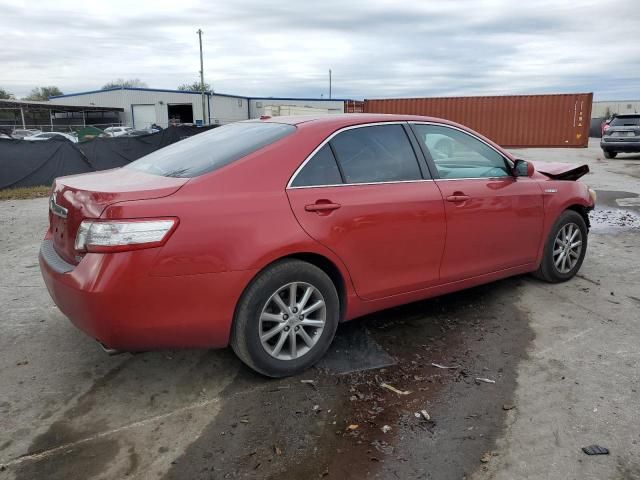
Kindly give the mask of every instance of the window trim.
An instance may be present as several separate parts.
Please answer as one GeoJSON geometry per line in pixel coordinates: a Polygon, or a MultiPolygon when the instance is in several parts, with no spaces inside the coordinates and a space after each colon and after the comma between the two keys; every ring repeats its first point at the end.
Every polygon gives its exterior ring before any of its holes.
{"type": "Polygon", "coordinates": [[[409,120],[409,124],[414,135],[418,141],[419,146],[426,160],[434,180],[446,181],[492,179],[490,180],[510,178],[515,178],[513,171],[514,166],[512,161],[500,151],[483,139],[468,131],[459,127],[442,123],[426,121],[417,121],[409,120]],[[445,179],[441,178],[434,161],[429,151],[424,143],[419,140],[418,134],[413,127],[415,125],[430,125],[448,128],[459,131],[481,142],[501,156],[510,170],[510,174],[505,177],[468,177],[445,179]]]}
{"type": "MultiPolygon", "coordinates": [[[[420,153],[424,154],[420,145],[420,152],[416,152],[411,138],[404,127],[408,125],[408,121],[388,121],[384,122],[376,122],[353,125],[340,128],[331,134],[326,138],[311,152],[294,172],[286,185],[286,189],[324,188],[329,187],[344,187],[349,186],[372,185],[422,182],[431,181],[435,178],[424,179],[425,173],[421,160],[420,153]],[[294,186],[292,185],[299,173],[321,148],[327,144],[340,133],[350,130],[375,126],[383,126],[386,125],[401,125],[414,154],[422,177],[421,179],[389,181],[349,183],[345,182],[341,184],[325,185],[294,186]]],[[[341,166],[332,146],[330,145],[331,149],[340,172],[344,179],[341,166]]],[[[430,173],[430,168],[426,171],[430,173]]]]}

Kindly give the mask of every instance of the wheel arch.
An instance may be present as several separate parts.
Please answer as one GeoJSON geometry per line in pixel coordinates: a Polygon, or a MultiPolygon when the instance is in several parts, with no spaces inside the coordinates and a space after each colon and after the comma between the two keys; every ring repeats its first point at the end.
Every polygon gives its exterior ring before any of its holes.
{"type": "Polygon", "coordinates": [[[566,207],[565,210],[571,210],[576,212],[580,214],[583,219],[584,220],[587,227],[587,231],[590,227],[590,223],[589,216],[588,214],[591,209],[581,204],[572,204],[566,207]]]}
{"type": "Polygon", "coordinates": [[[346,282],[342,272],[335,263],[328,258],[318,253],[306,252],[301,252],[297,253],[293,253],[277,259],[274,263],[278,261],[289,259],[297,259],[311,264],[319,268],[330,277],[336,289],[340,303],[340,321],[344,320],[346,314],[347,300],[347,291],[346,282]]]}
{"type": "Polygon", "coordinates": [[[238,298],[234,312],[234,320],[241,300],[247,290],[254,281],[264,270],[277,263],[286,260],[300,260],[311,264],[322,270],[329,277],[336,288],[340,305],[340,313],[339,322],[343,321],[346,317],[347,309],[347,300],[349,294],[347,284],[348,280],[345,275],[334,261],[324,255],[315,252],[303,251],[286,254],[272,260],[265,264],[257,270],[255,274],[247,284],[238,298]]]}

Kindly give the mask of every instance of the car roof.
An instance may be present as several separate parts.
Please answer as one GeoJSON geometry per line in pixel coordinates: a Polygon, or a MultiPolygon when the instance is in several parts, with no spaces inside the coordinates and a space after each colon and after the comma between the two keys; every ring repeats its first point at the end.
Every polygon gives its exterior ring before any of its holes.
{"type": "Polygon", "coordinates": [[[346,114],[331,114],[309,115],[287,116],[263,117],[259,121],[274,123],[281,123],[293,125],[308,124],[331,126],[337,128],[341,128],[353,125],[368,123],[403,121],[425,121],[457,125],[453,122],[433,117],[413,115],[385,114],[369,114],[348,113],[346,114]]]}

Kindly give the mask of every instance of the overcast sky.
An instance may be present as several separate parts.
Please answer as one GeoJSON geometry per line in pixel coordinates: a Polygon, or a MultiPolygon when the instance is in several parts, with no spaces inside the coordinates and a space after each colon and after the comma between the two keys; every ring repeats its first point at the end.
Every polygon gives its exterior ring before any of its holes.
{"type": "Polygon", "coordinates": [[[23,2],[0,0],[0,86],[21,98],[35,86],[56,85],[65,93],[96,89],[115,78],[139,78],[153,88],[172,88],[198,80],[199,62],[196,29],[203,28],[205,78],[218,92],[255,96],[328,96],[328,68],[333,70],[333,98],[374,98],[422,96],[451,96],[593,91],[597,99],[640,99],[640,0],[447,0],[406,2],[379,0],[306,1],[302,0],[165,1],[129,0],[23,2]]]}

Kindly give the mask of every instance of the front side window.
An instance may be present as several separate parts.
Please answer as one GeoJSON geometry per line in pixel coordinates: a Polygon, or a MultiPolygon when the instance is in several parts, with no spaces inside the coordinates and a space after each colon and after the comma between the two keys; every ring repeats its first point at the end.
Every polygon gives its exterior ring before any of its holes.
{"type": "Polygon", "coordinates": [[[305,165],[295,177],[292,183],[291,187],[331,185],[342,184],[342,178],[333,154],[329,145],[325,144],[305,165]]]}
{"type": "Polygon", "coordinates": [[[131,168],[153,174],[171,177],[190,178],[210,172],[241,158],[281,139],[295,131],[295,127],[291,125],[267,122],[252,121],[229,124],[198,134],[155,151],[129,164],[122,168],[131,168]]]}
{"type": "Polygon", "coordinates": [[[337,160],[344,175],[345,183],[366,183],[419,180],[423,178],[421,173],[415,153],[402,125],[396,124],[363,127],[347,130],[336,135],[331,141],[337,160]]]}
{"type": "Polygon", "coordinates": [[[413,128],[418,138],[432,158],[440,178],[444,179],[461,178],[482,178],[507,177],[511,175],[507,162],[503,156],[485,143],[470,135],[459,130],[443,126],[434,125],[414,124],[413,128]]]}

